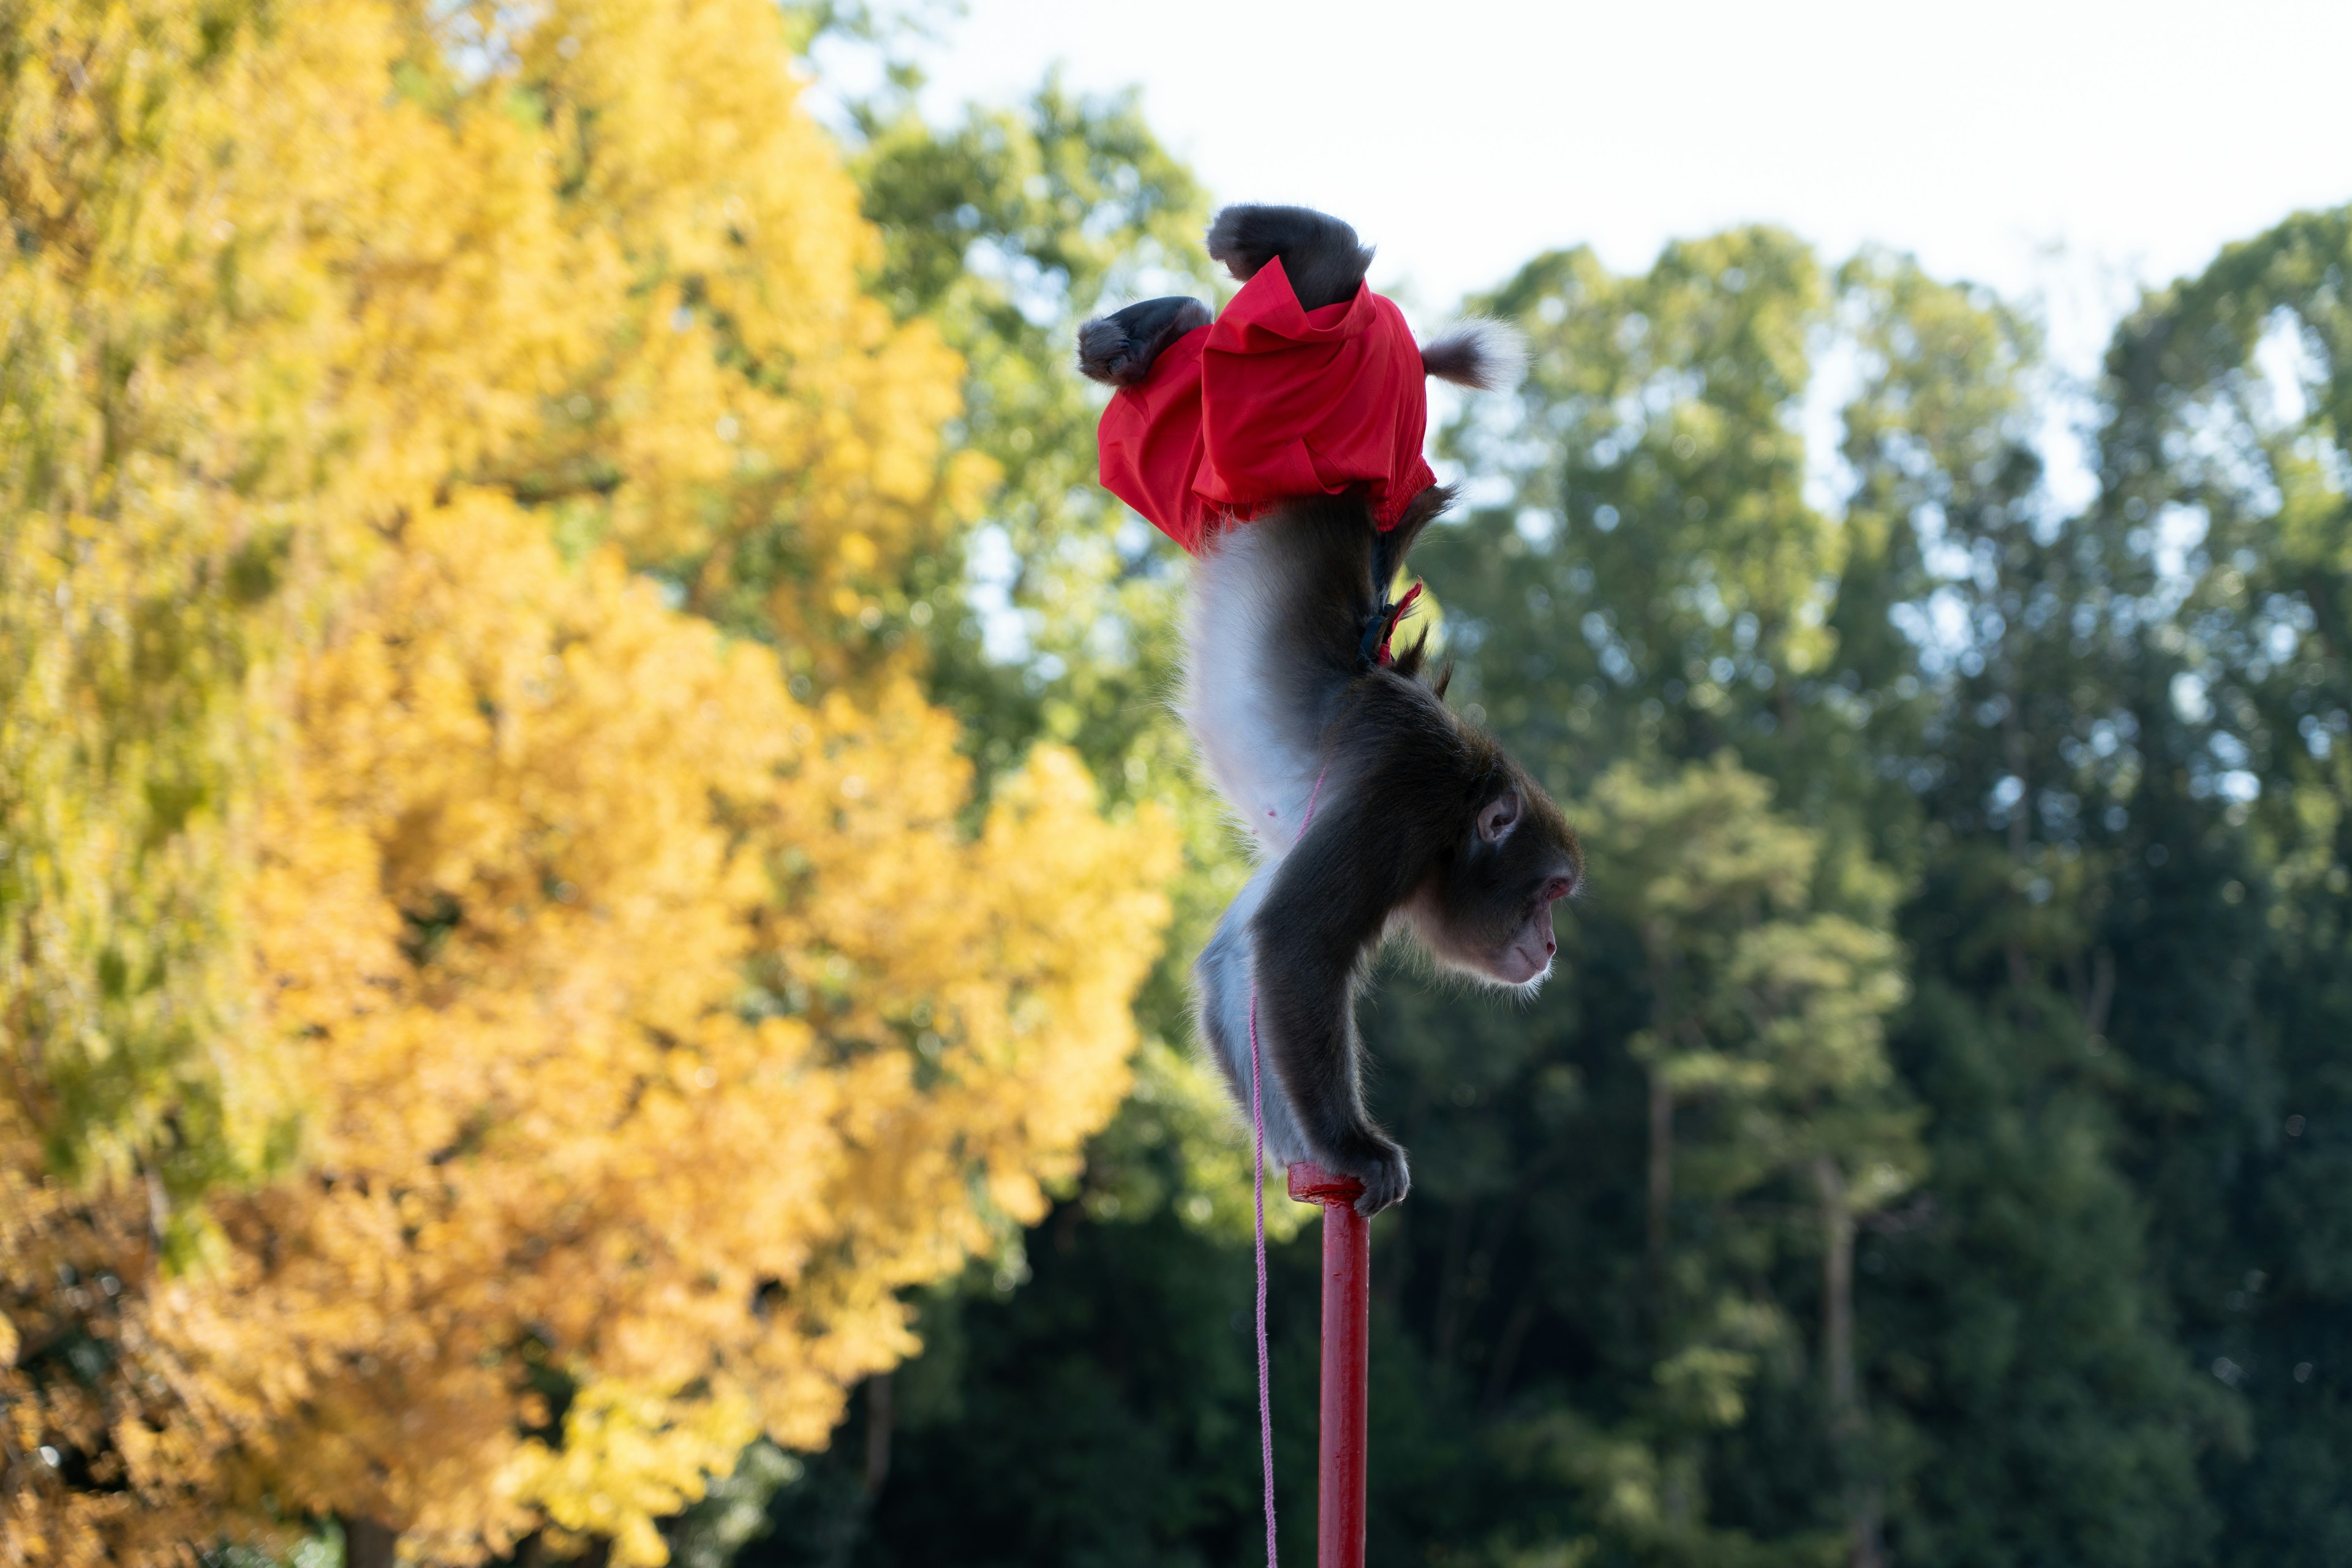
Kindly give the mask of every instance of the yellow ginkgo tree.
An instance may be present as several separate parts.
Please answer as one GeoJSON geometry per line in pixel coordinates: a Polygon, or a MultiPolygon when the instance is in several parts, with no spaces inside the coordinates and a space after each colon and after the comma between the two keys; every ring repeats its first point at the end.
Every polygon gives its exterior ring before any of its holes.
{"type": "Polygon", "coordinates": [[[618,1563],[662,1561],[654,1519],[692,1499],[752,1435],[820,1444],[848,1386],[913,1349],[900,1297],[1035,1217],[1125,1089],[1132,994],[1156,954],[1174,837],[1150,812],[1108,819],[1074,757],[1045,749],[976,806],[952,720],[924,701],[888,628],[898,567],[971,511],[990,472],[950,447],[957,362],[921,321],[900,325],[859,289],[876,247],[825,138],[796,110],[791,37],[767,0],[617,0],[535,7],[37,0],[0,16],[0,188],[15,233],[0,258],[0,1563],[161,1561],[330,1514],[421,1561],[474,1562],[535,1531],[558,1552],[602,1538],[618,1563]]]}

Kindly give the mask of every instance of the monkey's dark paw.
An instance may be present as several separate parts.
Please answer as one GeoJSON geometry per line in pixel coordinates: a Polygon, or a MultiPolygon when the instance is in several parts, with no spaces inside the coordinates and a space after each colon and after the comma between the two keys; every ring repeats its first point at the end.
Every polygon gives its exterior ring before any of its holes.
{"type": "Polygon", "coordinates": [[[1365,1191],[1353,1205],[1358,1213],[1368,1217],[1404,1199],[1410,1188],[1410,1176],[1406,1153],[1400,1145],[1375,1131],[1352,1139],[1345,1157],[1324,1160],[1325,1168],[1361,1182],[1365,1191]]]}
{"type": "Polygon", "coordinates": [[[1351,298],[1369,269],[1374,252],[1360,245],[1353,227],[1336,218],[1305,207],[1238,204],[1219,211],[1205,236],[1206,249],[1237,279],[1246,281],[1279,255],[1301,308],[1310,310],[1351,298]]]}
{"type": "Polygon", "coordinates": [[[1160,353],[1178,338],[1211,321],[1208,307],[1190,297],[1166,297],[1134,304],[1106,317],[1090,320],[1081,326],[1077,334],[1078,369],[1089,378],[1113,385],[1130,385],[1144,380],[1160,353]]]}

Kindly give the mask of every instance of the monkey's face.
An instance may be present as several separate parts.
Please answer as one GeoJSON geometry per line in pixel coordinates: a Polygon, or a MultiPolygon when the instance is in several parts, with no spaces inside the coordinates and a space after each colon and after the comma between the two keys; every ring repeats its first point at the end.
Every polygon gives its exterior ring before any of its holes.
{"type": "Polygon", "coordinates": [[[1433,954],[1448,966],[1505,986],[1528,989],[1547,976],[1557,948],[1551,906],[1573,891],[1582,877],[1582,857],[1576,837],[1554,805],[1524,778],[1507,781],[1474,811],[1455,852],[1412,903],[1413,923],[1433,954]]]}

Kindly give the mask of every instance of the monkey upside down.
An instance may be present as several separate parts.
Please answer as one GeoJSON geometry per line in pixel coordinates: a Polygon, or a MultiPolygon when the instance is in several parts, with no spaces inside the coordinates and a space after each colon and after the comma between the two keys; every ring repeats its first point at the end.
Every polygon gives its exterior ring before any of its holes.
{"type": "Polygon", "coordinates": [[[1182,711],[1213,783],[1251,832],[1261,862],[1195,963],[1200,1028],[1245,1106],[1253,990],[1274,1091],[1264,1098],[1266,1146],[1286,1164],[1306,1159],[1364,1183],[1359,1211],[1368,1215],[1402,1199],[1410,1184],[1406,1153],[1366,1112],[1354,1002],[1382,938],[1401,931],[1444,966],[1500,987],[1530,991],[1548,975],[1556,948],[1550,907],[1581,879],[1582,853],[1560,810],[1492,737],[1444,704],[1445,672],[1425,679],[1423,642],[1389,659],[1390,586],[1416,536],[1452,500],[1422,459],[1426,374],[1488,388],[1515,374],[1516,337],[1494,323],[1471,323],[1417,348],[1397,308],[1364,285],[1370,255],[1347,224],[1301,207],[1233,206],[1208,231],[1208,251],[1245,285],[1220,319],[1190,298],[1149,300],[1085,324],[1079,334],[1080,370],[1120,388],[1102,420],[1102,481],[1196,556],[1182,711]]]}

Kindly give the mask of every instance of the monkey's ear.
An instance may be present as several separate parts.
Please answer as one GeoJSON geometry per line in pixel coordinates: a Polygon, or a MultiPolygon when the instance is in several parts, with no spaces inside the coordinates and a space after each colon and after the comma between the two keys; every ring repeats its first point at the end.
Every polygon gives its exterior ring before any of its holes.
{"type": "Polygon", "coordinates": [[[1429,633],[1424,629],[1412,646],[1394,657],[1392,668],[1400,675],[1407,679],[1414,679],[1419,675],[1425,659],[1429,633]]]}
{"type": "Polygon", "coordinates": [[[1507,790],[1480,808],[1476,817],[1476,828],[1481,840],[1489,845],[1501,844],[1517,825],[1522,814],[1521,804],[1516,790],[1507,790]]]}
{"type": "Polygon", "coordinates": [[[1402,568],[1420,533],[1433,521],[1445,511],[1456,497],[1453,487],[1433,484],[1423,488],[1408,504],[1397,521],[1383,537],[1390,564],[1395,568],[1402,568]]]}
{"type": "Polygon", "coordinates": [[[1441,667],[1432,686],[1433,694],[1442,700],[1444,697],[1454,670],[1454,661],[1448,658],[1441,667]]]}

